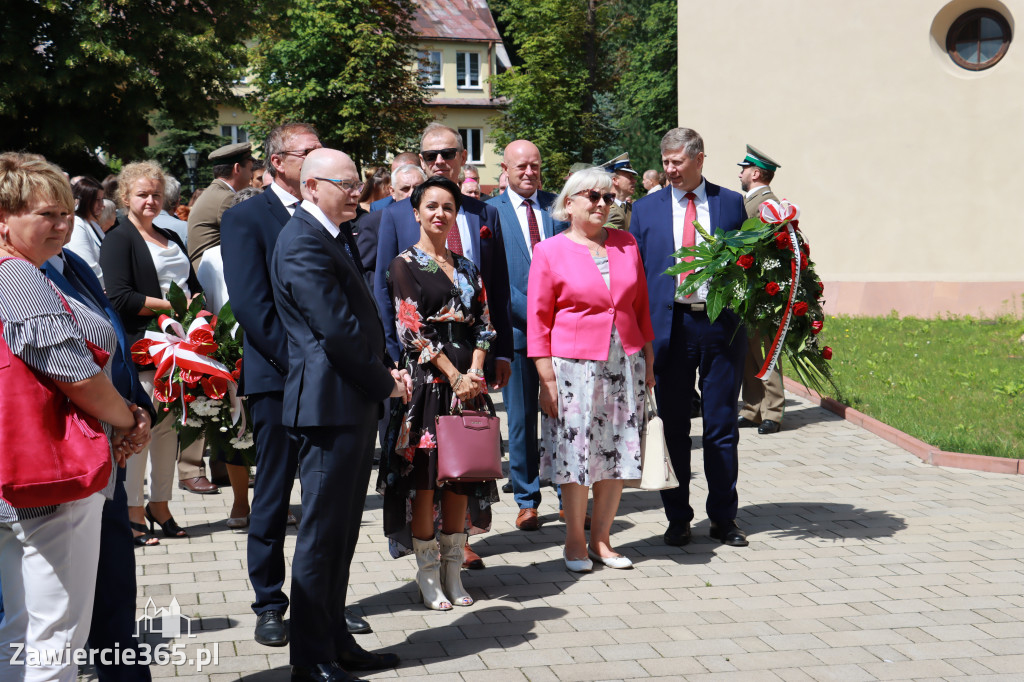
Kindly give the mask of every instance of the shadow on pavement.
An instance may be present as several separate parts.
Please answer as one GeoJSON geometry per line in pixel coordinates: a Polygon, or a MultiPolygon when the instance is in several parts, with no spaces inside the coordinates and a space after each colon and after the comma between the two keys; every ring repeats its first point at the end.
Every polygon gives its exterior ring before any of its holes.
{"type": "Polygon", "coordinates": [[[875,539],[889,537],[906,528],[905,520],[887,511],[862,509],[848,504],[820,502],[772,503],[746,506],[741,508],[738,521],[750,536],[763,533],[786,539],[804,539],[819,538],[837,541],[848,539],[875,539]]]}

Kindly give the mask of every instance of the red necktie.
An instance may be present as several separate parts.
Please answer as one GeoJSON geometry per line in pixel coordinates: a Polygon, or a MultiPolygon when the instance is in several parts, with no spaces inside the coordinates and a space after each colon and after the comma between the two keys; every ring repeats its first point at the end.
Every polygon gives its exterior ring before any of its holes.
{"type": "Polygon", "coordinates": [[[527,220],[530,236],[530,242],[531,251],[541,239],[535,213],[532,207],[532,200],[526,199],[523,203],[525,203],[527,220]]]}
{"type": "MultiPolygon", "coordinates": [[[[686,247],[694,246],[696,233],[693,224],[697,217],[695,201],[696,197],[695,193],[691,192],[687,192],[684,196],[687,201],[684,218],[684,225],[681,246],[686,247]]],[[[679,283],[681,286],[685,279],[693,270],[684,272],[679,275],[679,283]]],[[[693,260],[692,257],[683,259],[685,263],[693,260]]]]}
{"type": "Polygon", "coordinates": [[[463,257],[464,253],[458,224],[457,221],[452,227],[449,232],[447,240],[447,246],[452,252],[463,257]]]}

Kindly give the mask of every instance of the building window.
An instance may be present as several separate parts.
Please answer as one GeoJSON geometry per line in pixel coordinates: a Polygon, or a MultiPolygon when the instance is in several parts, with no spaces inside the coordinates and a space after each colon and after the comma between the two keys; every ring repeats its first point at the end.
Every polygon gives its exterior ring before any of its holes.
{"type": "Polygon", "coordinates": [[[438,88],[442,88],[442,53],[439,51],[424,51],[419,53],[420,63],[420,69],[424,78],[427,87],[438,88]]]}
{"type": "Polygon", "coordinates": [[[245,128],[235,125],[221,125],[221,136],[231,139],[231,143],[236,143],[247,142],[249,139],[248,133],[245,128]]]}
{"type": "Polygon", "coordinates": [[[1008,22],[1000,13],[990,9],[976,9],[967,12],[954,21],[947,35],[946,48],[954,63],[965,69],[976,71],[991,68],[1005,55],[1011,40],[1011,32],[1008,22]]]}
{"type": "Polygon", "coordinates": [[[457,83],[459,88],[480,88],[480,57],[479,53],[471,52],[456,52],[457,70],[457,83]]]}
{"type": "Polygon", "coordinates": [[[469,163],[482,163],[482,133],[481,129],[471,128],[459,128],[458,131],[463,140],[464,147],[467,152],[467,159],[469,163]]]}

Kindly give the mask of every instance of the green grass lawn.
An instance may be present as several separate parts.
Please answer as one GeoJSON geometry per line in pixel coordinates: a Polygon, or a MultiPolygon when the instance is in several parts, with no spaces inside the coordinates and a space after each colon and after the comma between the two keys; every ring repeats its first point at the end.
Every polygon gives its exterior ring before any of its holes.
{"type": "Polygon", "coordinates": [[[892,317],[884,318],[828,317],[822,335],[835,352],[831,365],[845,404],[941,449],[950,451],[1024,459],[1024,345],[1020,342],[1024,329],[1024,321],[1008,318],[993,321],[965,318],[928,320],[892,317]]]}

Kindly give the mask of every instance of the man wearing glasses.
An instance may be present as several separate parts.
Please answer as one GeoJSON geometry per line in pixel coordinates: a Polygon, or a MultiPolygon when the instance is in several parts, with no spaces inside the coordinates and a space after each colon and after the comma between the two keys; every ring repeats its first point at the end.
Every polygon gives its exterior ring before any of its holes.
{"type": "Polygon", "coordinates": [[[297,440],[303,511],[292,564],[292,606],[290,652],[293,681],[342,682],[356,679],[351,672],[396,667],[400,661],[396,655],[368,652],[359,646],[348,631],[344,615],[347,587],[372,465],[376,422],[382,414],[381,402],[388,397],[408,400],[411,383],[406,372],[397,370],[385,349],[384,333],[373,296],[366,285],[352,235],[341,226],[355,216],[361,184],[352,159],[338,150],[318,149],[309,153],[301,170],[303,200],[279,234],[270,266],[273,296],[286,331],[289,361],[284,383],[282,420],[297,440]]]}

